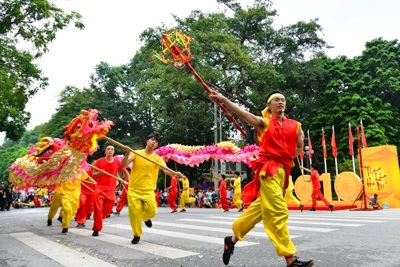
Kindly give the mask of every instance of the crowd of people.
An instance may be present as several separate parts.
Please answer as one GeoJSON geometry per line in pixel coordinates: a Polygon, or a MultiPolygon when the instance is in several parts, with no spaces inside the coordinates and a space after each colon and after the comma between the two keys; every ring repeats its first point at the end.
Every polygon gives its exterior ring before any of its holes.
{"type": "Polygon", "coordinates": [[[33,186],[25,187],[15,187],[11,184],[5,185],[2,181],[0,184],[0,201],[1,211],[7,210],[8,212],[11,208],[18,209],[26,207],[31,208],[47,207],[51,205],[53,194],[52,189],[47,187],[37,187],[33,186]]]}
{"type": "MultiPolygon", "coordinates": [[[[0,185],[0,196],[1,210],[6,210],[24,208],[29,208],[50,207],[54,198],[55,190],[55,186],[45,187],[34,186],[22,187],[14,187],[12,184],[6,185],[2,182],[0,185]]],[[[220,208],[220,199],[219,192],[209,185],[208,179],[204,179],[204,182],[199,184],[198,188],[190,188],[188,197],[196,199],[193,203],[185,203],[185,208],[220,208]]],[[[85,209],[89,210],[88,214],[92,214],[94,210],[90,206],[94,199],[95,183],[80,182],[85,184],[81,186],[80,203],[80,209],[77,210],[77,217],[83,219],[78,222],[81,228],[84,223],[83,218],[80,213],[86,213],[85,209]]],[[[119,215],[121,211],[127,204],[126,194],[128,183],[116,186],[115,193],[115,200],[113,205],[115,206],[115,215],[119,215]]],[[[171,206],[167,199],[171,194],[171,190],[168,188],[164,189],[157,189],[155,192],[156,201],[158,207],[166,207],[171,206]]],[[[227,191],[227,199],[229,202],[229,208],[234,209],[238,208],[234,199],[234,188],[230,187],[227,191]]],[[[180,196],[177,192],[176,198],[177,200],[176,204],[179,205],[180,196]]],[[[90,169],[87,174],[91,177],[93,176],[90,169]]],[[[130,172],[129,168],[126,169],[130,172]]]]}

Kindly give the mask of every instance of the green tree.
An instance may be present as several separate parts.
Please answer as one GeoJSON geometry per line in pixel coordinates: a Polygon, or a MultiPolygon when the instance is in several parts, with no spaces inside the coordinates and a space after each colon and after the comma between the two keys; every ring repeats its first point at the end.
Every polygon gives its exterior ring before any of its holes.
{"type": "MultiPolygon", "coordinates": [[[[354,136],[355,128],[362,119],[369,147],[387,144],[399,146],[398,138],[400,126],[399,112],[400,86],[400,74],[399,67],[400,61],[397,56],[400,48],[398,41],[386,41],[379,38],[366,43],[365,49],[360,56],[350,59],[344,56],[339,57],[325,61],[326,75],[324,79],[325,84],[317,94],[316,103],[312,110],[312,118],[311,129],[320,129],[325,126],[326,133],[331,133],[331,125],[335,126],[336,140],[340,157],[348,154],[348,124],[352,123],[354,136]]],[[[315,130],[313,136],[319,135],[321,131],[315,130]]]]}
{"type": "MultiPolygon", "coordinates": [[[[229,17],[224,13],[215,13],[205,14],[199,11],[193,11],[189,17],[184,19],[175,18],[177,22],[176,28],[181,29],[185,34],[193,37],[191,47],[194,57],[190,63],[207,83],[211,87],[232,99],[253,113],[258,114],[265,106],[265,94],[274,89],[281,89],[288,97],[289,102],[293,99],[296,105],[291,111],[300,111],[311,113],[306,107],[311,102],[302,102],[301,98],[306,99],[305,95],[320,84],[316,81],[323,72],[322,65],[317,61],[306,64],[305,53],[316,55],[328,46],[317,34],[322,31],[316,20],[308,22],[302,22],[275,30],[272,24],[277,11],[271,9],[272,2],[267,0],[255,0],[253,6],[246,10],[242,8],[238,1],[220,1],[233,11],[234,15],[229,17]],[[308,79],[315,82],[311,84],[307,84],[308,79]]],[[[169,109],[173,112],[164,115],[175,114],[174,120],[170,117],[164,117],[170,121],[177,121],[181,118],[191,119],[189,115],[198,112],[196,124],[181,121],[179,129],[189,129],[196,127],[197,133],[193,134],[196,138],[187,141],[193,144],[206,141],[201,137],[197,138],[200,132],[203,136],[211,136],[209,130],[212,125],[212,117],[202,119],[201,115],[206,114],[211,108],[199,103],[210,103],[207,95],[200,85],[186,69],[180,70],[174,69],[170,66],[155,62],[153,66],[142,70],[136,88],[141,94],[145,94],[152,106],[152,110],[157,112],[169,109]]],[[[154,29],[149,29],[142,33],[141,38],[144,44],[140,51],[141,54],[152,54],[159,49],[160,36],[167,30],[161,27],[154,29]]],[[[247,134],[246,143],[256,143],[256,137],[253,129],[244,122],[240,121],[247,134]]],[[[226,122],[225,137],[231,131],[235,131],[231,122],[226,122]]],[[[168,132],[175,132],[176,125],[172,122],[168,132]]],[[[162,127],[168,127],[166,122],[162,127]]]]}
{"type": "Polygon", "coordinates": [[[30,146],[34,144],[38,141],[37,129],[25,131],[23,135],[18,141],[14,141],[6,138],[4,142],[0,147],[0,181],[5,182],[8,180],[8,171],[10,166],[16,159],[24,156],[28,151],[30,146]]]}
{"type": "Polygon", "coordinates": [[[75,22],[75,27],[82,29],[84,26],[80,20],[81,16],[77,12],[66,13],[47,0],[32,0],[28,1],[20,0],[0,0],[0,86],[1,90],[0,105],[0,131],[6,132],[6,137],[16,140],[22,136],[26,126],[30,119],[30,113],[25,110],[26,104],[30,98],[36,94],[39,89],[43,89],[48,85],[47,78],[43,76],[42,72],[33,61],[39,58],[48,50],[47,45],[55,39],[57,31],[63,29],[68,26],[71,22],[75,22]]]}

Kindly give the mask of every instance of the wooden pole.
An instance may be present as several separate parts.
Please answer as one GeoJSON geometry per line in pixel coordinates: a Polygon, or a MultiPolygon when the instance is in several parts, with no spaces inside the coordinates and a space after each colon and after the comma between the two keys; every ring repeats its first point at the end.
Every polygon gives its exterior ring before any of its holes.
{"type": "MultiPolygon", "coordinates": [[[[129,149],[130,151],[136,155],[153,163],[160,167],[162,169],[167,170],[171,172],[175,175],[178,176],[178,173],[174,171],[166,166],[159,163],[141,154],[140,154],[134,150],[130,148],[129,149]]],[[[102,138],[123,148],[127,147],[126,146],[106,136],[105,136],[102,138]]]]}
{"type": "Polygon", "coordinates": [[[301,169],[302,176],[303,181],[308,182],[310,182],[305,180],[304,179],[304,172],[302,168],[301,167],[303,166],[299,164],[301,163],[300,162],[298,156],[296,158],[299,165],[300,171],[301,169]]]}
{"type": "Polygon", "coordinates": [[[88,164],[88,165],[96,170],[97,170],[104,173],[113,178],[125,184],[129,184],[128,183],[119,177],[113,175],[109,173],[102,169],[96,167],[90,164],[88,164]]]}

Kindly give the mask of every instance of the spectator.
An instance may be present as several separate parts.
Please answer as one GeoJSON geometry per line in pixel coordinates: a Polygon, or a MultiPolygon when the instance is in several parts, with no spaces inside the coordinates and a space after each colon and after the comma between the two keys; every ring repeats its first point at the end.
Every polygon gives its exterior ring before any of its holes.
{"type": "Polygon", "coordinates": [[[370,209],[380,209],[379,203],[378,200],[378,195],[376,194],[375,193],[371,199],[370,198],[369,205],[370,205],[370,209]]]}

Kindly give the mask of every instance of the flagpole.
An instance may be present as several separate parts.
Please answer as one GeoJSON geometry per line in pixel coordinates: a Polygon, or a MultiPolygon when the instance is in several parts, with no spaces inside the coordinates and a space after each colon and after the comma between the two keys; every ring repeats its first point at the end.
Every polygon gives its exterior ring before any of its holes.
{"type": "MultiPolygon", "coordinates": [[[[336,176],[338,176],[338,169],[337,156],[335,156],[335,164],[336,176]]],[[[334,134],[335,137],[334,125],[332,125],[332,130],[334,134]]],[[[336,141],[335,139],[335,143],[336,145],[336,141]]]]}
{"type": "MultiPolygon", "coordinates": [[[[364,178],[364,174],[363,169],[364,169],[363,165],[362,156],[362,152],[360,136],[359,126],[357,126],[358,148],[358,153],[360,169],[360,173],[362,185],[362,190],[363,198],[364,210],[369,210],[367,207],[366,195],[365,190],[364,178]]],[[[362,128],[362,122],[361,124],[361,130],[362,128]]]]}
{"type": "Polygon", "coordinates": [[[349,151],[351,152],[352,160],[353,168],[353,172],[356,173],[355,164],[354,152],[353,147],[353,140],[354,142],[353,138],[350,139],[350,135],[352,137],[351,126],[350,122],[349,124],[349,149],[350,147],[349,151]]]}
{"type": "Polygon", "coordinates": [[[327,173],[327,168],[326,153],[326,145],[324,132],[324,128],[322,127],[323,143],[323,155],[324,161],[325,173],[327,173]]]}
{"type": "Polygon", "coordinates": [[[308,135],[308,140],[309,152],[308,150],[309,156],[309,161],[311,167],[312,161],[312,150],[311,141],[310,137],[309,130],[307,131],[308,135]]]}
{"type": "MultiPolygon", "coordinates": [[[[337,154],[338,156],[337,151],[336,138],[335,134],[334,125],[332,125],[332,137],[331,139],[332,153],[335,159],[335,167],[336,175],[335,179],[336,179],[338,175],[338,171],[337,154]]],[[[340,197],[338,195],[338,201],[340,201],[340,197]]]]}

